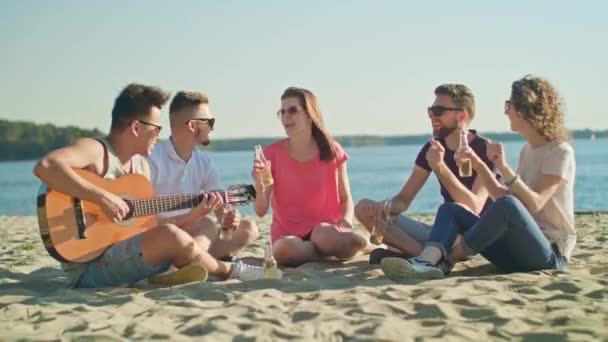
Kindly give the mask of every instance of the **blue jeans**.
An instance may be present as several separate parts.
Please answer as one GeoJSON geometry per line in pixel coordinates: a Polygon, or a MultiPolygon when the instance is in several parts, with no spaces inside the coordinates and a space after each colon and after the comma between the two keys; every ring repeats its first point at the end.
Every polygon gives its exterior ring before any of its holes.
{"type": "Polygon", "coordinates": [[[430,238],[426,246],[435,246],[441,249],[444,257],[448,256],[458,234],[463,235],[465,249],[479,253],[489,261],[505,272],[525,272],[546,269],[562,269],[566,263],[565,259],[560,253],[556,245],[549,242],[531,215],[519,200],[512,196],[506,196],[497,200],[486,209],[481,218],[455,203],[445,203],[439,208],[430,238]]]}
{"type": "Polygon", "coordinates": [[[156,274],[162,273],[168,270],[172,264],[168,261],[157,266],[151,266],[146,263],[141,252],[141,245],[142,235],[140,234],[129,239],[116,243],[103,253],[100,257],[89,263],[86,270],[77,282],[76,287],[91,288],[105,287],[128,286],[148,278],[156,274]]]}
{"type": "Polygon", "coordinates": [[[432,229],[432,226],[422,222],[415,220],[404,215],[399,215],[394,225],[404,232],[410,237],[423,246],[429,241],[430,234],[432,229]]]}

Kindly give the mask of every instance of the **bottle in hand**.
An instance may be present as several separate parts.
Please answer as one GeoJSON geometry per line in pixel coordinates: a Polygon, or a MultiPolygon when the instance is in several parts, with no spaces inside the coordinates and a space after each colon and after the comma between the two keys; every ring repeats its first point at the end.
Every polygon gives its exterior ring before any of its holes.
{"type": "MultiPolygon", "coordinates": [[[[230,228],[225,228],[224,229],[223,224],[219,231],[219,239],[223,241],[227,241],[232,239],[232,229],[230,228]]],[[[235,209],[232,205],[228,204],[227,203],[224,207],[224,211],[223,215],[230,214],[228,213],[233,213],[235,209]]]]}
{"type": "Polygon", "coordinates": [[[380,229],[380,225],[386,226],[390,224],[390,215],[392,203],[392,200],[389,198],[382,202],[383,206],[382,219],[378,226],[374,226],[372,234],[370,236],[369,240],[371,244],[379,245],[383,243],[384,236],[380,229]]]}
{"type": "Polygon", "coordinates": [[[262,148],[260,145],[256,145],[255,148],[255,153],[256,159],[263,161],[264,167],[261,171],[262,179],[262,184],[265,188],[274,184],[274,181],[269,167],[268,166],[268,162],[264,155],[262,148]]]}
{"type": "Polygon", "coordinates": [[[272,249],[272,244],[270,240],[268,240],[265,247],[265,256],[263,264],[264,274],[264,278],[269,279],[280,279],[282,276],[282,271],[278,268],[277,263],[273,256],[272,249]]]}
{"type": "MultiPolygon", "coordinates": [[[[459,166],[459,176],[462,177],[471,177],[472,175],[472,167],[471,160],[469,159],[463,159],[465,160],[461,160],[461,162],[459,166]]],[[[464,129],[460,133],[460,139],[459,150],[463,149],[467,147],[468,147],[467,133],[464,129]]]]}

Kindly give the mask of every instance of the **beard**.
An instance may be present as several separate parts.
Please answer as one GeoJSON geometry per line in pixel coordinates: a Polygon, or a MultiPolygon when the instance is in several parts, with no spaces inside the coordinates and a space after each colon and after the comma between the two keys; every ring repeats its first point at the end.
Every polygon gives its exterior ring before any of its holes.
{"type": "Polygon", "coordinates": [[[440,127],[438,130],[434,130],[433,133],[435,138],[443,139],[450,135],[453,132],[458,128],[458,122],[456,121],[451,124],[452,125],[444,126],[440,127]]]}
{"type": "Polygon", "coordinates": [[[441,127],[439,130],[435,131],[434,130],[434,135],[436,138],[443,139],[450,135],[451,133],[457,129],[457,126],[452,126],[454,127],[441,127]]]}

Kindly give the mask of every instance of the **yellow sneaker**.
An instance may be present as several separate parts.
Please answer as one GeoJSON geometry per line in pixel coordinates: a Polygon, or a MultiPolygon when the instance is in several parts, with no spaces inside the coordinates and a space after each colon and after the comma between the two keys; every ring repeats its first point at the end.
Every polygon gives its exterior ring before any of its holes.
{"type": "Polygon", "coordinates": [[[166,286],[172,286],[184,284],[194,282],[203,282],[207,280],[208,274],[207,270],[203,266],[196,264],[191,264],[173,272],[161,274],[156,275],[149,278],[148,281],[151,284],[166,286]]]}

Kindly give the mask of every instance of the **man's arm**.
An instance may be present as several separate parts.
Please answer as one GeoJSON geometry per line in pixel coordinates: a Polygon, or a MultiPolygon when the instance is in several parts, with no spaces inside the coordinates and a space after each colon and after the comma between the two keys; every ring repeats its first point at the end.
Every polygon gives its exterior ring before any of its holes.
{"type": "Polygon", "coordinates": [[[391,215],[398,215],[407,210],[415,197],[427,180],[430,174],[430,172],[416,165],[415,165],[408,179],[398,194],[393,197],[391,205],[391,215]]]}
{"type": "MultiPolygon", "coordinates": [[[[406,211],[409,206],[430,175],[430,172],[423,168],[417,165],[415,165],[410,176],[399,193],[393,197],[391,205],[391,215],[398,215],[403,212],[406,211]]],[[[385,241],[391,245],[408,254],[417,255],[422,251],[423,246],[410,236],[400,229],[393,229],[385,233],[385,241]]],[[[379,218],[374,218],[375,222],[379,222],[379,218]]]]}
{"type": "Polygon", "coordinates": [[[50,188],[89,201],[98,202],[103,190],[82,178],[72,169],[76,168],[81,169],[87,168],[99,175],[103,170],[103,165],[104,151],[103,147],[98,141],[88,138],[83,138],[70,145],[51,152],[41,159],[35,166],[33,172],[40,180],[47,184],[50,188]]]}
{"type": "Polygon", "coordinates": [[[483,161],[479,160],[473,163],[473,167],[477,173],[477,178],[475,184],[482,182],[485,186],[486,191],[491,198],[495,200],[506,195],[507,193],[506,189],[496,178],[496,176],[483,161]]]}
{"type": "MultiPolygon", "coordinates": [[[[193,208],[187,213],[170,217],[159,218],[159,223],[170,223],[182,228],[190,224],[203,216],[209,215],[212,211],[216,214],[217,222],[221,222],[224,209],[222,197],[219,193],[213,193],[203,199],[197,206],[193,208]]],[[[201,187],[200,191],[206,191],[207,188],[209,191],[218,190],[222,190],[218,169],[210,158],[207,166],[208,172],[206,175],[199,175],[199,177],[203,177],[204,181],[201,187]]]]}
{"type": "Polygon", "coordinates": [[[189,225],[200,217],[205,216],[215,210],[216,212],[222,208],[220,199],[218,197],[214,199],[210,199],[206,198],[200,203],[185,214],[178,215],[171,217],[159,217],[158,220],[159,224],[173,224],[181,228],[183,228],[189,225]]]}
{"type": "MultiPolygon", "coordinates": [[[[482,182],[478,182],[474,188],[478,192],[472,192],[464,186],[446,165],[444,160],[445,156],[445,149],[442,144],[434,139],[431,139],[429,147],[426,156],[429,166],[435,173],[439,181],[446,189],[454,201],[463,204],[478,214],[482,209],[484,204],[487,199],[487,191],[484,190],[485,186],[482,182]]],[[[458,155],[462,153],[458,151],[455,157],[459,158],[458,155]]]]}
{"type": "Polygon", "coordinates": [[[51,188],[78,198],[99,204],[106,215],[111,219],[118,221],[122,220],[129,212],[129,208],[124,200],[112,193],[94,185],[81,177],[72,169],[77,168],[86,168],[99,175],[103,172],[104,156],[104,148],[98,141],[88,138],[83,138],[69,146],[53,151],[39,161],[34,168],[34,174],[51,188]]]}
{"type": "Polygon", "coordinates": [[[438,179],[448,192],[454,201],[465,205],[478,214],[483,208],[488,196],[488,192],[484,183],[479,178],[475,180],[472,190],[470,190],[460,182],[458,178],[454,175],[444,162],[443,162],[434,169],[434,172],[438,179]]]}

